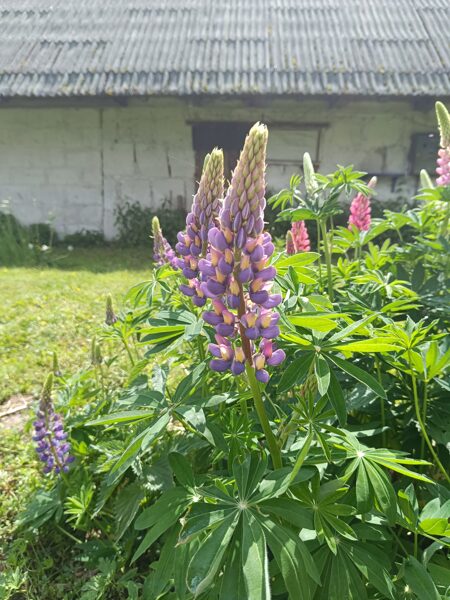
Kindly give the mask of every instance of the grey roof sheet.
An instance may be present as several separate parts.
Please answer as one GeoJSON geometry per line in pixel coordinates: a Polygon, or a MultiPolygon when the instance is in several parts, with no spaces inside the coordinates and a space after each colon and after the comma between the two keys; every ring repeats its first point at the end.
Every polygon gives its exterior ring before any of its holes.
{"type": "Polygon", "coordinates": [[[450,0],[444,0],[4,0],[3,0],[0,0],[0,97],[96,96],[233,94],[378,95],[419,95],[437,96],[450,94],[450,0]]]}

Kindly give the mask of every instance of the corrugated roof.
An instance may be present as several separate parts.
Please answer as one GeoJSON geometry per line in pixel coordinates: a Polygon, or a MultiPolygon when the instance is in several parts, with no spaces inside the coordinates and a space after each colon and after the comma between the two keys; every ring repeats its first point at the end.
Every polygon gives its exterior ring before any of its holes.
{"type": "Polygon", "coordinates": [[[0,0],[0,97],[112,96],[156,95],[245,94],[366,95],[437,96],[450,94],[450,0],[222,0],[0,0]]]}

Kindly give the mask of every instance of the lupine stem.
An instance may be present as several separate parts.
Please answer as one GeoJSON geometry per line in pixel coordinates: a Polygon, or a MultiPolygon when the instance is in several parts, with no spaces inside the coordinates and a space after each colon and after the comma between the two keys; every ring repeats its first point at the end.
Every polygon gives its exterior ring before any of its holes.
{"type": "Polygon", "coordinates": [[[253,394],[253,399],[260,423],[264,433],[269,449],[271,455],[274,469],[277,469],[282,467],[281,453],[276,439],[272,431],[264,406],[258,382],[255,375],[255,372],[252,366],[246,362],[246,371],[250,387],[253,394]]]}
{"type": "Polygon", "coordinates": [[[423,438],[429,449],[434,459],[437,466],[444,476],[446,480],[450,483],[450,476],[443,465],[438,456],[427,433],[424,421],[423,420],[420,407],[416,379],[414,374],[413,369],[410,350],[408,350],[409,363],[411,371],[411,376],[415,409],[416,415],[423,438]]]}
{"type": "Polygon", "coordinates": [[[327,271],[328,289],[328,294],[331,302],[335,301],[334,300],[333,286],[331,266],[331,258],[327,236],[326,225],[325,221],[320,221],[320,224],[323,241],[324,251],[327,271]]]}
{"type": "MultiPolygon", "coordinates": [[[[424,423],[426,424],[427,418],[427,413],[428,395],[427,382],[425,382],[424,385],[424,394],[423,403],[422,418],[424,423]]],[[[421,452],[420,456],[422,460],[424,458],[425,446],[425,441],[423,437],[422,436],[421,445],[421,452]]]]}
{"type": "MultiPolygon", "coordinates": [[[[384,398],[380,396],[380,411],[382,430],[382,443],[383,447],[386,447],[386,437],[385,428],[386,424],[385,409],[384,398]]],[[[378,357],[375,357],[376,366],[378,381],[382,387],[382,379],[381,375],[380,362],[378,357]]]]}
{"type": "Polygon", "coordinates": [[[323,287],[322,278],[321,260],[320,239],[320,230],[319,219],[316,220],[317,232],[317,250],[319,255],[318,264],[319,284],[320,289],[322,292],[322,285],[323,287]]]}

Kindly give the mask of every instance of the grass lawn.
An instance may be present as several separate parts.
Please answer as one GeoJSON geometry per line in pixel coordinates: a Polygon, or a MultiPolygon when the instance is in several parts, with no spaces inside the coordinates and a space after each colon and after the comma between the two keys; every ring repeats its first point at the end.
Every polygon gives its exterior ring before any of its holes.
{"type": "Polygon", "coordinates": [[[123,249],[112,247],[104,248],[79,249],[72,252],[54,251],[48,266],[40,269],[32,268],[0,268],[0,304],[2,308],[0,316],[0,403],[6,399],[17,394],[35,394],[52,365],[52,352],[57,352],[63,372],[72,372],[89,359],[89,346],[91,337],[104,320],[105,295],[111,292],[116,306],[120,306],[122,295],[134,284],[145,280],[150,270],[151,249],[123,249]]]}

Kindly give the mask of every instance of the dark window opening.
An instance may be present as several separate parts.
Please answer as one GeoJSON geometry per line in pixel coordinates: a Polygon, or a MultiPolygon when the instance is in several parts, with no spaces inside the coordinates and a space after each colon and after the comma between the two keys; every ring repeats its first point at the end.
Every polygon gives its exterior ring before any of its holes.
{"type": "Polygon", "coordinates": [[[410,156],[410,173],[413,175],[419,175],[421,169],[426,169],[431,174],[435,171],[436,165],[437,154],[439,147],[439,135],[433,131],[429,133],[421,133],[413,134],[412,138],[410,156]]]}
{"type": "Polygon", "coordinates": [[[192,124],[193,147],[195,152],[195,179],[197,183],[200,180],[204,159],[206,155],[215,147],[223,148],[224,153],[224,164],[225,178],[229,180],[240,154],[246,136],[253,123],[243,122],[202,122],[192,124]]]}

